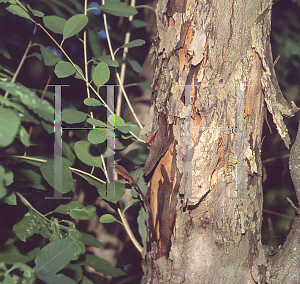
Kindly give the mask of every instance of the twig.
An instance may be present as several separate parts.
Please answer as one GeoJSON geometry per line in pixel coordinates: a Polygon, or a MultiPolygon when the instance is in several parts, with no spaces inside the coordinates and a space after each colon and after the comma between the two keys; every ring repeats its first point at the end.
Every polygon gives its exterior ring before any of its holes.
{"type": "MultiPolygon", "coordinates": [[[[143,127],[136,115],[135,111],[133,109],[126,93],[123,86],[118,72],[116,68],[116,75],[118,82],[119,83],[126,101],[136,121],[141,129],[143,129],[143,127]]],[[[105,30],[107,36],[107,40],[112,60],[115,60],[114,53],[112,49],[110,38],[108,30],[107,23],[106,15],[107,14],[103,13],[103,17],[105,30]]],[[[106,1],[102,0],[102,5],[106,4],[105,3],[105,2],[106,1]]]]}
{"type": "Polygon", "coordinates": [[[142,254],[143,247],[140,245],[134,236],[131,230],[126,218],[124,217],[119,208],[118,207],[118,212],[122,221],[126,231],[131,240],[139,252],[142,254]]]}
{"type": "MultiPolygon", "coordinates": [[[[124,84],[125,73],[126,69],[126,59],[128,51],[128,47],[127,47],[123,49],[122,63],[121,67],[120,78],[122,85],[124,84]]],[[[122,89],[120,88],[119,87],[117,99],[116,114],[120,116],[121,112],[122,94],[122,89]]],[[[125,35],[125,39],[124,44],[126,44],[129,42],[131,33],[130,34],[130,29],[125,35]]],[[[131,0],[131,6],[134,7],[135,5],[135,0],[131,0]]],[[[133,16],[130,16],[128,20],[129,20],[129,23],[131,23],[133,19],[133,16]]]]}
{"type": "MultiPolygon", "coordinates": [[[[22,67],[24,63],[28,53],[32,45],[33,40],[31,39],[25,51],[18,67],[15,73],[12,78],[11,82],[13,83],[15,82],[18,75],[19,74],[22,67]]],[[[38,25],[35,25],[32,36],[34,36],[36,32],[37,26],[38,25]]],[[[5,98],[7,98],[9,94],[9,91],[6,91],[4,97],[5,98]]]]}
{"type": "Polygon", "coordinates": [[[29,207],[34,211],[48,222],[51,223],[51,221],[37,210],[33,207],[30,203],[23,195],[16,191],[15,193],[17,194],[25,205],[29,207]]]}

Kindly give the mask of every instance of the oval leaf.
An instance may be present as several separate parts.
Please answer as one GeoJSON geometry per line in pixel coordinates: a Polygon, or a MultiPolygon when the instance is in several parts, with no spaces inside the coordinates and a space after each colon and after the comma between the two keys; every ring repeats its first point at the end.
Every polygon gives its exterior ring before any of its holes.
{"type": "Polygon", "coordinates": [[[41,46],[40,49],[43,59],[45,66],[54,66],[56,64],[57,60],[57,55],[56,55],[50,51],[48,50],[43,46],[41,46]]]}
{"type": "Polygon", "coordinates": [[[81,203],[78,201],[72,201],[67,204],[58,206],[53,212],[70,215],[73,219],[85,220],[89,220],[93,218],[94,217],[96,213],[96,209],[95,207],[90,205],[86,206],[85,206],[81,203]]]}
{"type": "Polygon", "coordinates": [[[101,167],[102,165],[101,157],[99,156],[95,156],[91,155],[90,150],[91,145],[89,142],[83,141],[79,141],[75,143],[74,148],[76,154],[79,159],[84,163],[91,166],[97,167],[101,167]]]}
{"type": "Polygon", "coordinates": [[[58,78],[62,78],[67,77],[74,74],[76,71],[75,67],[70,63],[69,62],[61,61],[57,63],[54,70],[55,73],[58,78]]]}
{"type": "Polygon", "coordinates": [[[110,214],[105,214],[100,217],[100,222],[103,223],[112,223],[117,221],[117,219],[113,216],[110,214]]]}
{"type": "Polygon", "coordinates": [[[83,112],[72,109],[66,109],[62,111],[62,120],[67,123],[69,124],[78,123],[85,121],[87,114],[83,112]]]}
{"type": "Polygon", "coordinates": [[[45,26],[46,27],[50,30],[55,33],[62,34],[63,34],[63,29],[65,25],[66,21],[65,19],[54,15],[50,16],[47,16],[43,17],[43,21],[45,26]]]}
{"type": "Polygon", "coordinates": [[[104,122],[103,122],[99,120],[90,118],[88,118],[87,121],[89,123],[92,125],[95,125],[97,127],[105,128],[106,130],[107,126],[104,122]]]}
{"type": "Polygon", "coordinates": [[[94,98],[87,98],[84,100],[84,104],[88,106],[99,106],[103,105],[100,101],[94,98]]]}
{"type": "Polygon", "coordinates": [[[0,108],[0,122],[1,120],[0,127],[0,147],[5,147],[11,144],[13,141],[18,131],[20,123],[20,120],[16,112],[13,110],[1,107],[0,108]]]}
{"type": "Polygon", "coordinates": [[[105,275],[116,277],[126,275],[121,269],[117,268],[115,268],[112,264],[105,260],[100,258],[95,255],[89,255],[87,254],[84,261],[79,264],[84,265],[94,268],[96,271],[105,275]]]}
{"type": "Polygon", "coordinates": [[[82,14],[77,14],[70,18],[65,24],[63,31],[63,41],[73,36],[78,33],[85,27],[88,22],[88,18],[86,15],[82,14]]]}
{"type": "Polygon", "coordinates": [[[16,15],[30,20],[33,21],[27,12],[22,8],[18,5],[11,4],[11,5],[5,8],[5,9],[11,13],[16,15]]]}
{"type": "Polygon", "coordinates": [[[124,121],[121,117],[116,115],[117,114],[111,114],[108,118],[108,125],[114,127],[125,126],[125,122],[124,121]]]}
{"type": "Polygon", "coordinates": [[[43,119],[52,122],[52,130],[53,128],[54,110],[52,106],[48,101],[40,99],[35,93],[24,87],[11,82],[4,82],[0,81],[0,88],[4,89],[5,91],[9,91],[10,94],[14,96],[19,96],[21,101],[26,107],[30,109],[37,114],[43,119]]]}
{"type": "Polygon", "coordinates": [[[107,138],[107,134],[106,129],[94,129],[89,132],[88,137],[89,142],[93,144],[99,144],[104,142],[107,138]]]}
{"type": "Polygon", "coordinates": [[[126,43],[128,44],[126,44],[122,45],[121,48],[126,48],[124,47],[131,48],[144,45],[145,44],[145,40],[139,39],[126,43]]]}
{"type": "Polygon", "coordinates": [[[128,60],[128,62],[132,68],[135,72],[140,73],[142,70],[142,68],[140,64],[135,60],[126,59],[128,60]]]}
{"type": "Polygon", "coordinates": [[[110,77],[110,71],[108,65],[104,62],[100,62],[96,67],[93,73],[92,77],[94,82],[96,86],[104,85],[109,79],[110,77]]]}
{"type": "Polygon", "coordinates": [[[119,64],[117,60],[112,60],[110,55],[105,55],[97,57],[97,60],[104,62],[109,66],[114,67],[119,67],[119,64]]]}
{"type": "Polygon", "coordinates": [[[103,11],[112,15],[122,17],[127,17],[135,15],[138,13],[136,9],[136,8],[121,2],[112,2],[114,3],[110,3],[103,5],[99,6],[98,8],[103,11]]]}
{"type": "Polygon", "coordinates": [[[57,173],[54,169],[54,161],[52,160],[51,159],[44,163],[40,166],[40,170],[44,178],[48,183],[50,185],[54,188],[54,179],[58,179],[61,178],[62,180],[62,189],[56,188],[55,189],[60,192],[64,194],[70,192],[72,189],[74,184],[72,174],[69,168],[70,164],[70,163],[67,159],[63,158],[62,159],[62,173],[57,173]]]}
{"type": "Polygon", "coordinates": [[[72,241],[64,239],[59,239],[48,244],[40,251],[35,260],[36,265],[34,268],[34,273],[37,275],[55,274],[66,266],[72,259],[74,252],[74,245],[72,241]]]}

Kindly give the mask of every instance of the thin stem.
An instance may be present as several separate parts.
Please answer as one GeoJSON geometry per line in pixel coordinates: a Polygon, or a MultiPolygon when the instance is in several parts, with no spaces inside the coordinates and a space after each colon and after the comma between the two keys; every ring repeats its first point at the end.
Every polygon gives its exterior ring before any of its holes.
{"type": "Polygon", "coordinates": [[[143,247],[140,245],[134,236],[126,219],[121,212],[119,208],[118,207],[118,212],[122,221],[126,231],[131,240],[139,252],[142,254],[143,247]]]}
{"type": "Polygon", "coordinates": [[[84,76],[76,66],[70,58],[66,53],[59,43],[56,42],[54,38],[50,35],[44,27],[38,23],[37,24],[51,39],[58,47],[63,53],[69,61],[74,67],[78,73],[88,85],[92,90],[98,97],[105,107],[113,114],[114,112],[109,108],[105,102],[92,86],[90,84],[86,79],[84,76]]]}
{"type": "MultiPolygon", "coordinates": [[[[50,38],[58,47],[66,57],[69,61],[74,67],[78,73],[88,85],[92,90],[98,97],[105,107],[113,114],[115,113],[109,108],[105,102],[92,86],[90,84],[86,79],[84,76],[76,66],[67,54],[62,47],[48,32],[41,24],[37,23],[35,24],[40,27],[50,38]]],[[[28,11],[18,0],[17,2],[27,13],[28,11]]]]}
{"type": "MultiPolygon", "coordinates": [[[[116,76],[122,90],[123,94],[130,109],[132,113],[140,128],[143,129],[143,127],[136,115],[136,114],[133,109],[126,93],[124,89],[118,72],[116,68],[116,76]]],[[[103,17],[105,30],[107,36],[107,40],[112,60],[115,60],[114,52],[113,52],[112,48],[109,34],[107,24],[107,20],[106,15],[107,14],[103,13],[103,17]]],[[[106,1],[102,0],[102,5],[106,4],[105,3],[105,2],[106,1]]]]}
{"type": "Polygon", "coordinates": [[[69,8],[66,4],[62,3],[62,1],[54,0],[49,0],[54,3],[58,6],[59,6],[67,11],[72,15],[76,15],[77,14],[73,9],[69,8]]]}
{"type": "MultiPolygon", "coordinates": [[[[126,67],[126,59],[128,51],[128,47],[127,47],[123,49],[122,63],[121,67],[120,78],[123,86],[124,82],[126,67]]],[[[121,110],[122,96],[122,92],[121,88],[119,88],[118,93],[117,100],[116,113],[119,117],[120,116],[121,110]]],[[[129,32],[126,32],[124,44],[126,44],[129,42],[130,38],[130,30],[127,31],[129,32]]],[[[135,5],[135,0],[131,0],[131,6],[134,7],[135,5]]],[[[133,19],[133,16],[130,16],[129,19],[129,23],[131,23],[133,19]]]]}
{"type": "Polygon", "coordinates": [[[51,223],[51,221],[37,210],[36,210],[24,196],[18,192],[15,192],[20,198],[25,205],[29,207],[44,219],[48,222],[51,223]]]}
{"type": "Polygon", "coordinates": [[[97,181],[98,181],[104,184],[106,182],[94,176],[93,175],[83,171],[75,168],[69,167],[70,170],[76,173],[76,172],[81,173],[90,177],[97,181]]]}
{"type": "MultiPolygon", "coordinates": [[[[8,155],[0,155],[1,158],[1,156],[3,157],[18,158],[22,159],[35,161],[43,163],[47,162],[47,160],[46,160],[35,158],[24,156],[8,155]]],[[[84,174],[104,184],[106,182],[94,176],[93,175],[83,171],[75,168],[69,167],[70,170],[76,173],[77,172],[84,174]]]]}
{"type": "Polygon", "coordinates": [[[0,156],[4,157],[17,158],[22,159],[35,161],[43,163],[47,162],[47,160],[46,160],[35,158],[25,156],[9,155],[0,155],[0,156]]]}
{"type": "Polygon", "coordinates": [[[145,144],[149,144],[147,142],[143,140],[138,137],[132,132],[130,130],[130,134],[133,136],[139,141],[145,144]]]}
{"type": "MultiPolygon", "coordinates": [[[[87,32],[85,28],[83,36],[84,57],[85,75],[86,84],[87,92],[87,97],[90,98],[90,94],[88,82],[89,81],[88,74],[88,70],[87,51],[87,43],[86,36],[87,32]]],[[[87,15],[87,0],[85,0],[84,7],[84,15],[87,15]]],[[[93,112],[90,112],[91,118],[93,118],[93,112]]]]}
{"type": "Polygon", "coordinates": [[[107,171],[104,159],[103,155],[101,153],[101,159],[104,170],[105,175],[108,183],[110,183],[110,181],[107,171]]]}
{"type": "MultiPolygon", "coordinates": [[[[31,39],[25,51],[18,67],[15,73],[12,78],[11,82],[13,83],[15,82],[17,77],[19,74],[22,67],[24,63],[28,53],[32,45],[32,39],[31,39]]],[[[33,36],[35,35],[37,27],[37,25],[35,25],[33,32],[33,36]]],[[[7,98],[9,94],[9,91],[6,91],[4,97],[7,98]]]]}

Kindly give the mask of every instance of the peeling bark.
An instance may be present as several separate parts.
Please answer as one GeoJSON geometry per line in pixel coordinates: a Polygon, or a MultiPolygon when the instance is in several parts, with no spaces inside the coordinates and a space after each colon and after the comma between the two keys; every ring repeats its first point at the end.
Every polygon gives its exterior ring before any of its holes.
{"type": "Polygon", "coordinates": [[[262,206],[263,199],[262,194],[261,137],[265,107],[264,101],[272,114],[280,134],[288,147],[289,137],[282,119],[282,114],[289,116],[293,115],[280,90],[275,76],[269,42],[271,0],[242,1],[160,0],[156,8],[158,34],[152,51],[155,56],[155,68],[150,118],[143,132],[148,136],[156,133],[145,168],[147,174],[151,172],[150,186],[146,198],[150,203],[154,226],[152,234],[155,238],[147,238],[148,245],[144,252],[144,283],[269,283],[271,274],[261,242],[262,206]],[[241,160],[236,154],[237,140],[237,96],[240,84],[244,86],[245,102],[245,112],[244,127],[245,139],[243,143],[245,160],[241,160]],[[186,183],[185,171],[188,161],[192,167],[192,180],[190,184],[186,183]],[[186,151],[186,133],[190,134],[190,152],[186,151]],[[191,95],[190,106],[185,99],[188,84],[191,95]],[[242,181],[246,184],[237,182],[237,170],[243,171],[242,181]],[[243,192],[243,197],[236,195],[243,192]]]}

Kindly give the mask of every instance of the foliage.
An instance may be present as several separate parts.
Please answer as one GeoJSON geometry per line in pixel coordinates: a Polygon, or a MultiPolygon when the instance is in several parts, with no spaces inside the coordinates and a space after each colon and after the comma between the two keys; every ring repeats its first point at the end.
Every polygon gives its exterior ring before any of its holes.
{"type": "MultiPolygon", "coordinates": [[[[105,83],[117,83],[121,85],[116,67],[120,67],[121,57],[118,53],[119,49],[140,47],[146,42],[140,38],[123,44],[117,43],[119,47],[113,53],[109,34],[106,13],[112,17],[128,17],[138,14],[137,9],[117,0],[107,0],[105,4],[87,9],[87,0],[83,8],[79,1],[69,1],[72,5],[59,4],[51,1],[34,2],[26,5],[22,2],[1,0],[0,5],[0,13],[5,18],[12,17],[16,23],[16,29],[21,29],[21,25],[33,31],[32,38],[20,60],[12,51],[7,41],[0,42],[0,53],[5,60],[1,63],[0,84],[0,153],[1,157],[0,170],[0,203],[7,217],[5,225],[1,227],[3,237],[0,253],[0,283],[92,283],[89,279],[83,275],[83,265],[90,266],[102,274],[115,277],[126,275],[121,269],[113,267],[109,262],[87,253],[86,246],[99,247],[103,245],[93,236],[76,227],[75,220],[91,220],[96,214],[96,207],[90,204],[83,204],[78,201],[76,184],[85,189],[85,193],[96,198],[98,195],[120,213],[121,223],[112,215],[103,215],[100,220],[104,223],[116,221],[122,224],[130,231],[123,213],[121,214],[119,201],[125,193],[125,184],[106,180],[107,170],[106,154],[116,152],[115,161],[121,160],[119,152],[135,141],[139,134],[138,125],[127,123],[107,105],[105,83]],[[78,93],[70,100],[62,99],[62,116],[63,126],[68,129],[62,133],[62,158],[59,162],[62,173],[56,173],[57,158],[53,152],[53,146],[45,149],[46,140],[54,142],[53,117],[56,93],[50,92],[47,85],[42,91],[31,88],[28,82],[21,84],[17,76],[22,77],[22,66],[30,56],[42,61],[48,69],[50,81],[53,72],[59,80],[66,78],[77,85],[85,85],[85,97],[80,96],[79,108],[74,103],[74,98],[78,99],[78,93]],[[106,49],[105,44],[97,39],[98,28],[104,29],[111,55],[105,55],[106,49]],[[73,61],[67,52],[73,45],[83,50],[83,56],[73,61]],[[107,133],[114,133],[115,147],[110,148],[107,133]],[[41,139],[34,139],[31,134],[35,131],[40,132],[41,139]],[[87,56],[90,52],[95,53],[88,62],[87,56]],[[55,187],[60,179],[61,188],[55,187]],[[87,41],[92,49],[88,52],[87,41]],[[75,128],[85,129],[75,132],[75,128]],[[112,188],[114,192],[108,192],[112,188]]],[[[135,72],[141,72],[141,67],[138,61],[133,58],[127,60],[132,68],[132,78],[136,78],[135,72]]],[[[138,219],[140,226],[139,233],[145,238],[144,212],[142,206],[138,219]]],[[[134,29],[146,26],[144,22],[140,20],[130,27],[134,29]]],[[[9,39],[14,31],[9,29],[3,38],[9,39]]],[[[126,209],[139,200],[135,199],[126,205],[126,209]]],[[[125,85],[122,92],[126,99],[125,85]]],[[[141,82],[131,82],[131,85],[137,85],[141,82]]],[[[141,184],[144,176],[139,176],[141,184]]],[[[57,84],[63,82],[55,79],[57,84]]]]}

